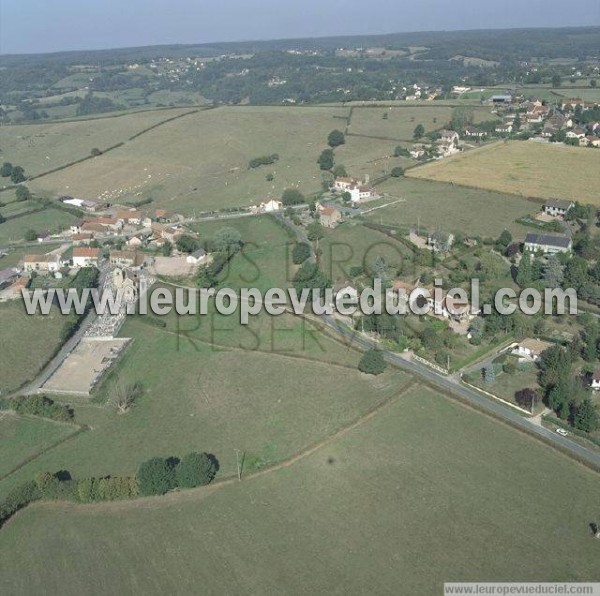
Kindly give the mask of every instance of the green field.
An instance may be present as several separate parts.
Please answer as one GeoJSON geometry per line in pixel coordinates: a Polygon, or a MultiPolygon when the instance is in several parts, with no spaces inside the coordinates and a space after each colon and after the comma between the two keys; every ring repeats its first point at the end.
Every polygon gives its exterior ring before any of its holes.
{"type": "Polygon", "coordinates": [[[85,197],[101,197],[109,201],[130,200],[151,197],[161,206],[188,213],[208,209],[254,204],[269,196],[279,196],[286,187],[297,186],[306,193],[317,191],[321,188],[320,171],[315,161],[326,144],[327,133],[341,124],[334,116],[347,114],[347,110],[332,108],[225,107],[193,114],[157,128],[109,153],[32,182],[32,188],[50,193],[69,194],[85,197]],[[255,157],[278,152],[280,158],[277,163],[252,170],[247,169],[249,160],[255,157]],[[273,182],[266,181],[266,173],[275,173],[273,182]]]}
{"type": "Polygon", "coordinates": [[[22,241],[27,230],[34,230],[39,234],[46,233],[55,234],[69,227],[69,225],[77,219],[74,215],[62,210],[50,208],[30,214],[28,213],[17,218],[8,220],[0,225],[0,244],[11,242],[22,241]]]}
{"type": "Polygon", "coordinates": [[[497,143],[412,169],[406,174],[411,177],[445,182],[531,197],[546,198],[557,197],[600,205],[600,201],[596,189],[600,183],[600,151],[557,144],[547,144],[514,141],[497,143]]]}
{"type": "Polygon", "coordinates": [[[19,514],[0,531],[0,556],[5,593],[99,594],[141,592],[148,594],[181,593],[343,593],[347,594],[390,593],[426,596],[440,595],[443,581],[599,581],[598,544],[590,536],[589,523],[598,518],[599,477],[541,444],[425,389],[416,388],[362,423],[327,442],[289,466],[243,481],[137,502],[79,506],[49,503],[33,506],[19,514]]]}
{"type": "Polygon", "coordinates": [[[66,317],[56,312],[47,316],[38,315],[32,316],[27,315],[21,300],[13,300],[8,302],[0,304],[0,345],[2,345],[2,358],[0,358],[0,393],[4,395],[33,379],[38,372],[58,348],[61,342],[61,331],[66,321],[66,317]]]}
{"type": "MultiPolygon", "coordinates": [[[[24,167],[28,176],[37,175],[90,155],[91,148],[106,149],[155,124],[190,110],[179,109],[175,110],[159,110],[134,113],[113,117],[99,117],[91,119],[68,122],[55,122],[39,124],[3,126],[0,130],[0,141],[2,148],[3,160],[24,167]]],[[[63,194],[74,194],[67,189],[63,194]]]]}
{"type": "Polygon", "coordinates": [[[376,203],[369,203],[369,207],[389,203],[400,198],[404,201],[373,211],[365,216],[373,222],[416,228],[419,224],[422,230],[433,230],[440,229],[447,232],[460,232],[467,236],[478,235],[496,237],[505,229],[509,230],[517,237],[523,237],[528,230],[514,221],[519,218],[538,210],[538,206],[521,198],[504,193],[473,189],[440,182],[405,177],[403,178],[391,178],[379,185],[378,189],[386,194],[385,198],[376,203]]]}
{"type": "MultiPolygon", "coordinates": [[[[429,132],[447,127],[452,117],[453,108],[448,106],[439,106],[436,102],[430,105],[413,107],[409,104],[401,107],[373,108],[354,108],[351,123],[347,133],[394,139],[400,141],[412,141],[414,129],[418,124],[422,124],[427,132],[429,132]],[[387,113],[387,119],[383,118],[383,113],[387,113]]],[[[491,113],[491,107],[474,108],[475,121],[491,120],[496,118],[491,113]]]]}
{"type": "Polygon", "coordinates": [[[26,459],[34,456],[58,441],[67,437],[76,431],[76,427],[43,419],[30,417],[21,417],[12,413],[0,411],[0,449],[2,456],[0,463],[0,477],[9,473],[13,468],[21,463],[26,459]]]}
{"type": "Polygon", "coordinates": [[[0,495],[20,480],[32,477],[38,471],[67,469],[75,475],[108,474],[134,474],[140,462],[154,455],[182,454],[197,449],[214,452],[220,460],[222,473],[229,474],[235,469],[235,448],[244,450],[258,462],[273,462],[289,456],[311,443],[322,439],[388,398],[409,379],[402,374],[391,370],[379,378],[364,377],[356,368],[359,357],[357,352],[317,333],[316,329],[297,318],[258,316],[246,327],[241,327],[234,316],[178,317],[174,313],[166,317],[167,329],[159,329],[136,318],[129,319],[121,331],[121,336],[134,338],[132,345],[100,389],[94,405],[75,408],[76,422],[89,425],[94,429],[81,434],[64,446],[58,447],[0,483],[0,495]],[[145,390],[138,403],[128,415],[119,415],[106,405],[116,377],[125,381],[139,382],[145,390]]]}

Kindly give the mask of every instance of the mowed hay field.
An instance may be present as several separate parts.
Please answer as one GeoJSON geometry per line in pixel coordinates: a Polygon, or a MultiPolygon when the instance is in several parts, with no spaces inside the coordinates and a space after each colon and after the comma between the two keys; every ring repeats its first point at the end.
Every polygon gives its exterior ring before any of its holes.
{"type": "Polygon", "coordinates": [[[299,187],[305,194],[321,189],[321,173],[316,162],[321,151],[325,148],[328,133],[335,128],[343,128],[345,121],[333,117],[346,115],[348,111],[334,108],[224,107],[199,112],[163,125],[104,155],[33,181],[31,185],[33,189],[55,194],[68,194],[88,198],[100,197],[108,201],[133,200],[152,197],[157,205],[190,214],[202,210],[254,204],[269,196],[278,197],[286,187],[299,187]],[[278,153],[280,160],[274,164],[250,170],[247,163],[253,158],[278,153]],[[275,174],[272,183],[265,180],[268,173],[275,174]]]}
{"type": "Polygon", "coordinates": [[[248,464],[257,466],[278,461],[328,436],[399,392],[411,379],[399,371],[391,370],[376,378],[365,376],[356,369],[360,353],[322,335],[298,318],[259,316],[246,327],[241,327],[234,316],[178,317],[174,314],[166,318],[167,328],[161,329],[135,318],[128,319],[120,335],[134,338],[131,346],[99,391],[97,398],[88,405],[75,401],[75,421],[92,428],[28,464],[0,483],[0,497],[19,482],[31,478],[39,471],[66,469],[75,476],[135,474],[141,462],[154,456],[181,456],[193,450],[213,452],[220,461],[222,475],[234,474],[236,467],[236,448],[246,452],[248,464]],[[119,415],[107,403],[117,381],[141,383],[144,392],[130,413],[119,415]]]}
{"type": "Polygon", "coordinates": [[[512,141],[514,142],[501,142],[409,170],[406,174],[411,177],[441,181],[533,197],[547,198],[556,197],[600,205],[600,151],[557,144],[546,144],[512,141]]]}
{"type": "Polygon", "coordinates": [[[34,505],[16,515],[0,532],[3,593],[96,594],[142,592],[146,594],[185,593],[303,594],[307,593],[440,595],[445,581],[599,581],[599,543],[590,535],[589,522],[597,518],[600,478],[540,443],[419,386],[353,427],[288,466],[237,482],[142,501],[91,505],[52,503],[34,505]]]}
{"type": "Polygon", "coordinates": [[[0,145],[2,149],[3,160],[24,167],[27,175],[34,176],[88,156],[93,148],[103,150],[120,142],[126,141],[130,136],[167,119],[192,110],[188,109],[180,109],[158,110],[66,122],[51,122],[40,124],[4,126],[0,128],[0,145]]]}
{"type": "Polygon", "coordinates": [[[400,199],[401,201],[365,214],[367,219],[374,222],[416,228],[419,223],[422,230],[434,231],[438,229],[447,232],[460,232],[467,236],[480,235],[496,238],[505,228],[518,238],[524,237],[528,229],[514,221],[519,218],[539,210],[539,205],[514,195],[486,190],[482,190],[422,179],[403,177],[389,179],[378,186],[378,190],[385,193],[385,198],[368,206],[386,205],[400,199]]]}
{"type": "Polygon", "coordinates": [[[26,312],[22,300],[18,299],[0,304],[0,344],[2,348],[2,356],[0,360],[0,394],[5,395],[28,381],[32,380],[58,348],[61,342],[61,332],[65,323],[68,319],[56,310],[47,316],[39,315],[29,316],[26,312]]]}
{"type": "MultiPolygon", "coordinates": [[[[353,108],[351,124],[348,128],[348,133],[378,137],[401,141],[412,141],[415,127],[421,123],[424,127],[426,132],[430,132],[447,127],[451,119],[454,108],[447,106],[439,106],[434,101],[430,104],[417,106],[405,105],[401,107],[353,108]],[[382,116],[387,113],[387,119],[382,116]]],[[[490,108],[473,108],[474,122],[498,119],[491,112],[490,108]]]]}

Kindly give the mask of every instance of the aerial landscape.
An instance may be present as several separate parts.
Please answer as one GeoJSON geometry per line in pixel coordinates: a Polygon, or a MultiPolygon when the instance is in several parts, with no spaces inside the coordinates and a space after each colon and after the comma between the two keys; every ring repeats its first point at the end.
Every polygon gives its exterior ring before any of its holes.
{"type": "Polygon", "coordinates": [[[0,594],[529,594],[600,594],[600,2],[584,0],[578,9],[550,0],[542,13],[510,0],[505,4],[459,0],[448,15],[441,0],[403,8],[376,0],[368,7],[354,0],[323,7],[310,0],[296,7],[229,0],[211,8],[186,0],[116,7],[93,0],[86,15],[70,0],[51,5],[3,0],[0,17],[0,594]]]}

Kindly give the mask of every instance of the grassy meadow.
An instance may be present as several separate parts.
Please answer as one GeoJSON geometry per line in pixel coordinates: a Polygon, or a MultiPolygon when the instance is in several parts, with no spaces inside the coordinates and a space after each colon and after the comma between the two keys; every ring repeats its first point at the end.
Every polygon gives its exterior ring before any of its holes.
{"type": "Polygon", "coordinates": [[[139,592],[151,594],[202,592],[262,594],[269,593],[397,593],[433,596],[441,593],[443,581],[599,581],[598,544],[590,535],[589,523],[598,518],[599,477],[533,440],[423,387],[414,387],[361,423],[330,439],[290,465],[241,481],[141,501],[80,506],[48,503],[32,506],[19,514],[0,531],[0,558],[3,562],[3,587],[6,594],[27,593],[97,594],[139,592]]]}
{"type": "Polygon", "coordinates": [[[410,177],[445,182],[531,197],[570,199],[600,205],[600,199],[596,190],[600,182],[600,151],[591,149],[554,144],[546,144],[514,141],[497,143],[412,169],[406,174],[410,177]]]}
{"type": "Polygon", "coordinates": [[[37,373],[46,363],[60,345],[61,341],[61,331],[67,318],[57,311],[47,316],[38,315],[30,316],[25,312],[24,305],[21,300],[13,300],[0,304],[0,345],[2,345],[2,358],[0,358],[0,395],[6,395],[20,386],[24,383],[33,379],[37,373]]]}
{"type": "Polygon", "coordinates": [[[467,236],[478,235],[496,237],[506,228],[517,237],[524,237],[527,231],[525,227],[516,223],[515,220],[538,210],[540,206],[516,196],[494,191],[473,189],[440,182],[411,177],[402,178],[391,178],[379,185],[378,189],[386,195],[381,201],[369,204],[369,207],[387,204],[398,199],[403,201],[369,212],[365,217],[372,222],[416,228],[419,222],[422,230],[432,230],[440,229],[447,232],[460,232],[467,236]]]}
{"type": "MultiPolygon", "coordinates": [[[[113,116],[98,117],[90,119],[65,122],[51,122],[36,124],[3,126],[0,130],[0,140],[4,160],[23,167],[29,176],[34,176],[90,155],[92,148],[105,149],[118,143],[126,141],[131,136],[149,127],[179,114],[184,113],[190,109],[171,109],[150,111],[113,116]]],[[[63,194],[75,194],[67,189],[63,194]]]]}
{"type": "Polygon", "coordinates": [[[11,242],[15,242],[24,240],[25,233],[29,230],[33,230],[40,234],[45,233],[56,234],[69,227],[77,218],[68,212],[57,209],[47,208],[46,209],[32,213],[25,212],[25,214],[15,218],[6,221],[0,224],[0,245],[11,242]]]}

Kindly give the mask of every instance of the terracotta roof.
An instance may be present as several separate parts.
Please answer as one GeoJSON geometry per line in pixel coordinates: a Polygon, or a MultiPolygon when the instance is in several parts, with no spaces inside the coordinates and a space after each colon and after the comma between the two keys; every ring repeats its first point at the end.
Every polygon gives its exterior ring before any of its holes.
{"type": "Polygon", "coordinates": [[[96,258],[98,258],[100,251],[98,248],[80,247],[73,247],[73,257],[96,258]]]}
{"type": "Polygon", "coordinates": [[[40,255],[30,254],[24,256],[23,260],[25,263],[29,262],[33,263],[52,262],[56,262],[59,257],[57,254],[46,254],[40,255]]]}

